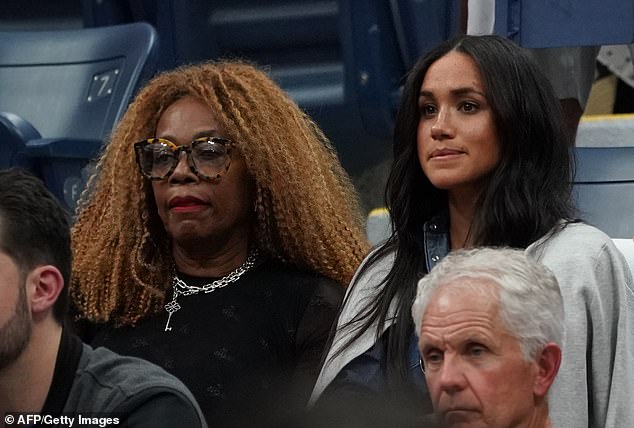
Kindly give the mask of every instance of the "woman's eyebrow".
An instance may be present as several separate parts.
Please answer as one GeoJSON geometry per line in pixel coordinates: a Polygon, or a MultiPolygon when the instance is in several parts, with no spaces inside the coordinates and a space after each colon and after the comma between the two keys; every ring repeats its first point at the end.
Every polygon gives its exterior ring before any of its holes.
{"type": "Polygon", "coordinates": [[[485,94],[479,90],[473,87],[461,87],[451,90],[452,95],[453,94],[458,95],[477,94],[485,98],[485,94]]]}
{"type": "Polygon", "coordinates": [[[219,132],[217,129],[207,129],[209,130],[204,130],[200,131],[193,135],[192,139],[196,139],[202,137],[218,136],[219,132]]]}
{"type": "Polygon", "coordinates": [[[433,92],[425,90],[421,90],[419,94],[419,99],[424,98],[428,98],[433,99],[435,98],[433,92]]]}
{"type": "MultiPolygon", "coordinates": [[[[486,97],[483,92],[475,88],[470,86],[462,87],[449,90],[452,95],[456,95],[477,94],[483,97],[486,97]]],[[[421,90],[419,94],[419,98],[434,98],[434,92],[427,90],[421,90]]]]}

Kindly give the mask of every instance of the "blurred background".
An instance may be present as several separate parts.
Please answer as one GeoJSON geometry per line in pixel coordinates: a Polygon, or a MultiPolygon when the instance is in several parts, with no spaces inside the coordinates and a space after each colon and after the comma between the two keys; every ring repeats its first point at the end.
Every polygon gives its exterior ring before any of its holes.
{"type": "MultiPolygon", "coordinates": [[[[33,126],[21,134],[34,132],[40,142],[28,145],[26,162],[48,178],[71,210],[89,175],[85,158],[71,180],[65,176],[52,177],[46,163],[59,162],[65,156],[90,157],[98,151],[95,141],[103,141],[138,87],[156,72],[187,63],[222,58],[244,58],[260,64],[315,119],[335,145],[343,165],[353,178],[366,211],[384,206],[383,190],[391,158],[391,133],[404,77],[417,58],[433,45],[462,32],[478,17],[480,31],[500,33],[535,51],[554,48],[591,47],[591,66],[583,66],[587,76],[559,73],[559,77],[571,81],[591,79],[587,93],[579,96],[581,120],[577,137],[577,146],[634,145],[634,120],[627,114],[634,111],[634,80],[630,44],[634,38],[634,3],[630,0],[606,0],[600,3],[588,0],[497,0],[268,0],[3,0],[0,10],[0,111],[18,114],[0,118],[0,122],[17,127],[21,119],[33,126]],[[50,93],[56,87],[77,89],[80,94],[72,114],[79,116],[109,97],[116,97],[128,59],[112,66],[105,54],[97,61],[72,56],[86,48],[69,44],[66,48],[51,44],[57,33],[72,31],[67,39],[89,39],[85,29],[104,29],[142,21],[152,25],[141,71],[130,77],[133,86],[103,111],[110,119],[91,127],[100,129],[92,136],[88,130],[73,134],[73,121],[61,118],[63,108],[49,107],[36,118],[34,111],[46,105],[46,97],[64,97],[50,93]],[[83,62],[94,64],[85,78],[78,71],[71,85],[50,78],[58,67],[83,62]],[[23,48],[11,35],[25,32],[39,32],[23,48]],[[26,82],[27,70],[46,64],[47,72],[26,82]],[[80,155],[78,139],[92,140],[92,146],[80,155]],[[59,48],[58,62],[45,56],[59,48]],[[71,142],[48,141],[52,138],[70,138],[71,142]],[[49,80],[46,90],[36,79],[49,80]],[[64,126],[48,128],[52,120],[64,126]],[[22,73],[20,84],[11,81],[22,73]],[[103,88],[95,88],[94,81],[100,82],[103,88]],[[106,64],[100,70],[95,64],[106,64]]],[[[127,36],[131,45],[137,37],[127,36]]]]}

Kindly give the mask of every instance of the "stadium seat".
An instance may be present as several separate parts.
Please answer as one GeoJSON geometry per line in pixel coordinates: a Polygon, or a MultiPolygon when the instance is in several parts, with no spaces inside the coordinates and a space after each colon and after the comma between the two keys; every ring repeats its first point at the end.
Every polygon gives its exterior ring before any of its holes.
{"type": "Polygon", "coordinates": [[[634,234],[634,147],[576,147],[576,174],[573,193],[579,212],[579,216],[587,222],[601,229],[613,238],[631,238],[634,234]]]}
{"type": "Polygon", "coordinates": [[[72,211],[85,184],[88,162],[95,158],[115,123],[119,120],[140,84],[154,73],[156,66],[157,35],[154,29],[145,22],[125,25],[88,29],[53,31],[20,31],[0,32],[0,145],[0,167],[22,166],[39,175],[68,210],[72,211]]]}
{"type": "MultiPolygon", "coordinates": [[[[363,1],[371,6],[369,11],[360,8],[352,10],[351,0],[296,0],[273,0],[266,2],[258,0],[173,0],[157,1],[153,0],[104,2],[97,0],[82,0],[86,26],[108,25],[121,20],[142,20],[151,23],[157,30],[161,41],[159,68],[168,69],[181,64],[226,58],[239,58],[254,62],[266,68],[270,74],[291,97],[318,122],[335,145],[344,164],[350,173],[354,173],[389,156],[393,111],[380,111],[380,120],[364,113],[378,113],[374,107],[379,103],[390,103],[389,94],[369,92],[384,84],[386,76],[373,74],[377,68],[359,70],[361,60],[355,49],[367,40],[368,29],[373,25],[381,30],[374,33],[379,44],[385,35],[394,35],[388,2],[363,1]],[[362,39],[352,37],[355,30],[353,19],[361,18],[358,14],[363,14],[363,28],[357,31],[362,39]],[[369,24],[366,18],[375,20],[369,24]]],[[[393,43],[388,49],[373,52],[374,66],[383,64],[383,53],[398,54],[398,47],[393,43]]],[[[396,76],[395,92],[405,70],[401,65],[390,77],[396,76]]]]}
{"type": "Polygon", "coordinates": [[[634,146],[634,114],[612,114],[610,115],[586,115],[582,116],[577,132],[575,144],[578,147],[621,147],[634,146]]]}
{"type": "Polygon", "coordinates": [[[371,210],[366,219],[366,235],[370,243],[374,246],[386,240],[390,235],[392,231],[391,219],[387,208],[376,208],[371,210]]]}

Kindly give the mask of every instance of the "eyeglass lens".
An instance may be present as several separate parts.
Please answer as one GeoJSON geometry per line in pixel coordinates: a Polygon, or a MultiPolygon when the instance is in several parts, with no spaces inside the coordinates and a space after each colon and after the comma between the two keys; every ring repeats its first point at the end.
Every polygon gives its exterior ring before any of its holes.
{"type": "Polygon", "coordinates": [[[144,174],[153,178],[164,178],[168,176],[178,164],[181,151],[188,152],[190,165],[194,167],[195,172],[209,178],[215,177],[222,173],[226,170],[229,159],[229,153],[225,144],[212,139],[197,139],[189,146],[174,147],[161,140],[154,140],[150,143],[142,146],[141,155],[141,164],[144,174]]]}

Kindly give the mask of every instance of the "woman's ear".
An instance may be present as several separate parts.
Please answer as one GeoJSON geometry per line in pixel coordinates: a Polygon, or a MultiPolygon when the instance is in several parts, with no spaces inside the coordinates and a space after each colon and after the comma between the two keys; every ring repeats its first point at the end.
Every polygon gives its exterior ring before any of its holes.
{"type": "Polygon", "coordinates": [[[51,265],[39,266],[32,270],[27,276],[26,284],[27,288],[27,297],[29,301],[33,318],[38,318],[46,314],[51,310],[55,303],[64,286],[64,280],[60,270],[51,265]]]}
{"type": "Polygon", "coordinates": [[[534,394],[540,397],[544,397],[547,393],[555,378],[558,372],[562,357],[562,353],[560,348],[557,344],[550,342],[545,345],[540,354],[537,358],[538,370],[537,376],[534,388],[534,394]]]}

